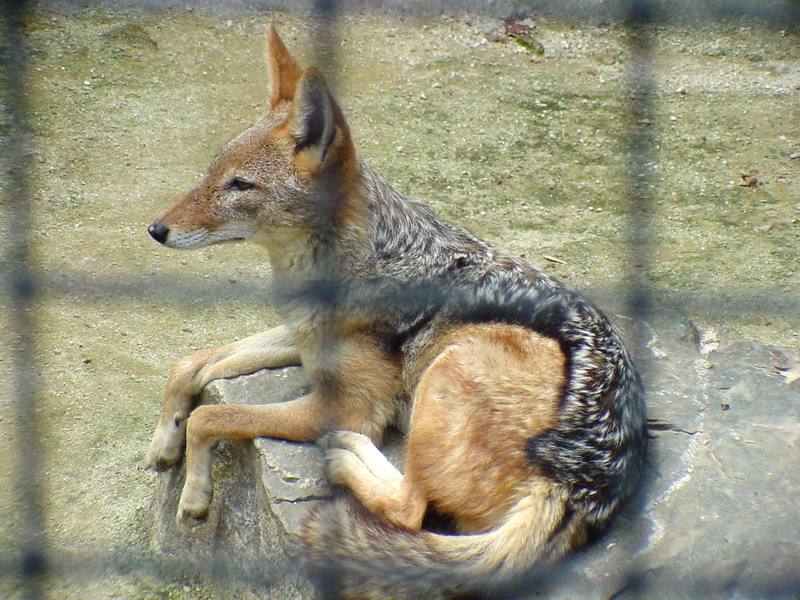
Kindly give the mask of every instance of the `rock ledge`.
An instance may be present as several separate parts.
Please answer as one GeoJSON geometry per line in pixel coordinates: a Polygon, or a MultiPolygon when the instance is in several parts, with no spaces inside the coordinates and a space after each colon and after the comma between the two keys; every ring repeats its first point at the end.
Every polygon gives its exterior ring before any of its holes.
{"type": "MultiPolygon", "coordinates": [[[[640,327],[642,346],[633,350],[647,386],[651,436],[644,482],[638,497],[625,508],[602,539],[575,557],[545,589],[531,590],[531,597],[563,598],[612,598],[630,585],[631,568],[638,572],[636,583],[647,597],[717,596],[728,598],[793,597],[800,588],[800,522],[796,500],[800,497],[800,384],[787,385],[780,372],[798,364],[798,353],[699,330],[676,313],[663,313],[640,327]]],[[[173,521],[183,476],[179,469],[162,476],[153,506],[155,517],[153,544],[157,551],[201,561],[222,555],[241,564],[275,565],[270,582],[242,583],[249,593],[272,599],[309,598],[313,589],[298,568],[296,538],[301,523],[310,508],[328,496],[317,446],[262,438],[250,444],[223,444],[215,457],[215,491],[209,521],[183,531],[173,521]]],[[[204,402],[252,403],[284,401],[301,396],[310,386],[301,368],[267,370],[242,378],[212,382],[204,392],[204,402]]],[[[634,339],[632,320],[620,316],[615,321],[626,339],[634,339]]],[[[389,442],[387,453],[396,465],[400,463],[399,439],[389,442]]]]}

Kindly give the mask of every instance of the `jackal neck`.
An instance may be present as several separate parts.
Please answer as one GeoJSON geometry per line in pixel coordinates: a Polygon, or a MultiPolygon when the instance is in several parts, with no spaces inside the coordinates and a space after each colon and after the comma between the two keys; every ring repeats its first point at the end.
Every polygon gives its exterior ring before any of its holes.
{"type": "Polygon", "coordinates": [[[313,250],[314,244],[311,232],[294,228],[274,228],[267,234],[255,240],[267,250],[274,277],[277,283],[284,283],[291,280],[302,280],[310,276],[313,265],[313,250]]]}
{"type": "Polygon", "coordinates": [[[368,254],[370,213],[359,171],[349,177],[346,187],[332,181],[320,180],[318,189],[310,193],[308,200],[316,212],[305,227],[274,227],[257,241],[267,250],[276,282],[301,285],[311,280],[328,279],[349,279],[352,275],[362,272],[368,254]]]}
{"type": "Polygon", "coordinates": [[[444,223],[425,204],[398,191],[363,160],[359,160],[353,175],[346,188],[338,188],[326,198],[324,189],[314,200],[320,202],[323,213],[316,226],[307,229],[289,228],[272,231],[260,241],[267,248],[277,284],[302,285],[315,280],[357,281],[376,278],[399,282],[419,281],[468,264],[490,264],[496,257],[496,251],[464,230],[444,223]]]}
{"type": "Polygon", "coordinates": [[[364,164],[362,168],[362,176],[371,216],[371,242],[377,268],[381,276],[400,281],[425,278],[466,262],[472,263],[490,261],[494,255],[493,248],[462,229],[445,223],[425,204],[396,190],[386,179],[364,164]]]}

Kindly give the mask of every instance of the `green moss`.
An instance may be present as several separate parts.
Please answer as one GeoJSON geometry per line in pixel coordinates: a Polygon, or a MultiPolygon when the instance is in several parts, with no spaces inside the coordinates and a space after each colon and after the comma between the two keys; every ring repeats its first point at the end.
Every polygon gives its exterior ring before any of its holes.
{"type": "Polygon", "coordinates": [[[515,43],[524,49],[529,53],[536,56],[541,56],[545,54],[545,49],[542,43],[527,34],[522,34],[513,38],[515,43]]]}

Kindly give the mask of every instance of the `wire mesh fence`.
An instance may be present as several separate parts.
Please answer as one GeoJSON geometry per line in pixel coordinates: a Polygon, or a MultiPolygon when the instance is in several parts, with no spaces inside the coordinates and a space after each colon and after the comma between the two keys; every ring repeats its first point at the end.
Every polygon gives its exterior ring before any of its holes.
{"type": "MultiPolygon", "coordinates": [[[[4,1],[3,74],[6,114],[3,149],[6,259],[6,287],[11,345],[16,437],[15,511],[22,533],[16,548],[2,551],[0,576],[17,582],[25,598],[46,597],[43,583],[48,576],[95,580],[110,572],[121,573],[142,572],[161,580],[170,580],[177,572],[212,578],[221,583],[244,582],[268,588],[292,566],[222,562],[201,568],[166,558],[145,559],[122,548],[55,556],[49,552],[43,518],[43,491],[39,412],[41,385],[38,378],[34,300],[49,294],[69,294],[75,290],[93,289],[99,296],[129,298],[151,293],[134,282],[111,277],[90,277],[79,271],[40,278],[32,266],[30,243],[33,217],[29,175],[31,132],[26,75],[33,62],[25,32],[33,6],[26,1],[4,1]]],[[[654,167],[659,161],[652,123],[657,111],[656,76],[653,37],[657,26],[673,23],[707,25],[730,19],[745,19],[774,30],[800,27],[800,5],[794,2],[753,2],[737,1],[664,3],[651,1],[490,3],[461,1],[376,3],[318,0],[312,4],[309,18],[319,22],[315,62],[337,88],[338,18],[362,7],[414,15],[434,15],[455,11],[508,15],[520,10],[569,23],[622,22],[625,28],[628,54],[624,94],[626,122],[624,146],[628,168],[625,184],[627,204],[625,230],[629,269],[625,276],[626,313],[637,322],[648,322],[653,301],[649,274],[656,243],[651,218],[658,186],[654,167]]],[[[556,584],[570,572],[568,560],[557,569],[530,574],[501,592],[512,598],[556,584]]],[[[769,597],[774,594],[800,593],[800,576],[788,577],[782,572],[777,580],[766,576],[760,587],[747,590],[752,596],[769,597]]],[[[618,584],[619,595],[650,597],[645,566],[633,565],[618,584]]],[[[179,283],[164,287],[164,295],[174,299],[185,297],[219,297],[221,290],[208,285],[179,283]]],[[[337,280],[303,291],[309,301],[327,303],[342,291],[337,280]]],[[[424,288],[392,292],[407,302],[436,301],[439,290],[424,288]]],[[[714,581],[706,586],[682,587],[677,584],[670,595],[705,597],[721,592],[714,581]]],[[[294,8],[292,2],[266,2],[232,7],[253,11],[294,8]]],[[[223,292],[247,298],[264,293],[264,287],[247,285],[223,292]]],[[[789,303],[787,313],[797,307],[789,303]]],[[[132,3],[140,8],[148,3],[132,3]]]]}

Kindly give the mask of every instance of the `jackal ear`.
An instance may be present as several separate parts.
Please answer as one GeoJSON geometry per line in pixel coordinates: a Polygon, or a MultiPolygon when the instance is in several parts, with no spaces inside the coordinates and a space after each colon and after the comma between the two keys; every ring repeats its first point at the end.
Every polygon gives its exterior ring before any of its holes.
{"type": "Polygon", "coordinates": [[[295,143],[295,151],[311,150],[318,163],[323,162],[335,138],[337,121],[343,121],[340,110],[333,99],[321,74],[316,68],[310,67],[304,74],[298,86],[294,103],[294,112],[291,130],[295,143]]]}
{"type": "Polygon", "coordinates": [[[273,25],[269,24],[266,31],[266,46],[270,69],[271,85],[271,104],[273,108],[281,101],[293,101],[298,82],[302,76],[302,71],[284,44],[273,25]]]}

